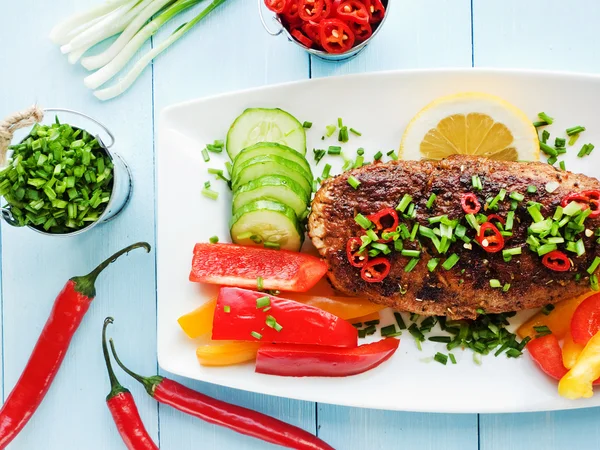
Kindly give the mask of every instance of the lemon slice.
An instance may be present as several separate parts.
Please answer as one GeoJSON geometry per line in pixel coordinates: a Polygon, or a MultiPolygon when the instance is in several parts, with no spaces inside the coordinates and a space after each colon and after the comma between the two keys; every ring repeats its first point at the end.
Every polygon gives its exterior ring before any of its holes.
{"type": "Polygon", "coordinates": [[[531,121],[521,110],[499,97],[482,93],[461,93],[437,99],[421,110],[410,122],[403,136],[399,152],[400,158],[408,160],[431,159],[439,160],[454,154],[481,156],[496,160],[513,161],[521,160],[528,161],[539,161],[539,142],[537,132],[531,121]]]}

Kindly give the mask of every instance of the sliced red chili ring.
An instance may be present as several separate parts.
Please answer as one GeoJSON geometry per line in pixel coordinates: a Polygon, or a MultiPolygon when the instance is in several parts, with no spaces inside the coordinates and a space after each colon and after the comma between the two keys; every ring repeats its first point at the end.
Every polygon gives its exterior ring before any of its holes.
{"type": "Polygon", "coordinates": [[[498,221],[499,222],[503,225],[505,225],[505,219],[504,219],[500,216],[496,214],[491,214],[487,216],[487,222],[491,222],[494,220],[498,221]]]}
{"type": "Polygon", "coordinates": [[[286,11],[286,10],[289,5],[289,0],[265,0],[265,4],[268,9],[278,14],[280,14],[286,11]]]}
{"type": "Polygon", "coordinates": [[[292,29],[300,26],[304,23],[300,17],[299,18],[299,13],[298,0],[288,0],[289,2],[287,9],[280,15],[282,22],[289,28],[287,29],[292,29]]]}
{"type": "Polygon", "coordinates": [[[461,197],[461,204],[463,211],[467,214],[476,214],[481,210],[481,205],[477,198],[476,194],[470,193],[464,193],[461,197]]]}
{"type": "Polygon", "coordinates": [[[372,35],[372,26],[368,23],[364,24],[353,22],[349,23],[349,24],[355,36],[355,40],[358,42],[362,42],[368,40],[372,35]]]}
{"type": "Polygon", "coordinates": [[[589,201],[589,197],[588,197],[582,193],[571,193],[564,197],[562,201],[561,200],[561,205],[562,207],[566,207],[569,203],[574,202],[580,203],[585,210],[585,208],[586,204],[587,205],[589,201]]]}
{"type": "Polygon", "coordinates": [[[543,256],[542,261],[543,265],[552,270],[562,272],[569,271],[571,267],[571,262],[566,254],[561,251],[555,250],[543,256]]]}
{"type": "Polygon", "coordinates": [[[498,229],[492,222],[486,222],[481,224],[479,232],[476,237],[477,241],[486,252],[490,253],[494,253],[498,252],[502,250],[504,246],[504,238],[498,229]]]}
{"type": "Polygon", "coordinates": [[[581,193],[589,199],[589,206],[592,211],[589,217],[594,218],[600,216],[600,191],[596,190],[589,190],[581,193]]]}
{"type": "Polygon", "coordinates": [[[600,191],[598,190],[586,190],[588,191],[583,191],[582,194],[590,199],[596,200],[600,200],[600,191]]]}
{"type": "Polygon", "coordinates": [[[331,7],[331,0],[299,0],[299,16],[302,20],[307,21],[318,22],[325,17],[325,15],[331,7]]]}
{"type": "Polygon", "coordinates": [[[300,43],[306,47],[310,49],[313,45],[313,41],[304,33],[302,29],[298,28],[296,28],[291,31],[291,35],[300,43]]]}
{"type": "Polygon", "coordinates": [[[588,190],[578,193],[572,193],[565,196],[561,202],[561,207],[566,207],[569,203],[574,202],[580,204],[582,209],[586,209],[590,208],[593,212],[588,216],[591,218],[595,218],[600,216],[600,191],[596,190],[588,190]]]}
{"type": "Polygon", "coordinates": [[[316,45],[320,47],[320,41],[319,24],[308,22],[304,22],[301,27],[301,28],[305,35],[309,37],[313,42],[316,45]]]}
{"type": "Polygon", "coordinates": [[[385,8],[380,0],[363,0],[369,14],[369,22],[372,24],[378,23],[382,21],[385,15],[385,8]]]}
{"type": "Polygon", "coordinates": [[[370,15],[365,4],[358,0],[344,0],[337,6],[336,11],[338,17],[343,20],[347,22],[352,22],[366,24],[370,21],[370,15]]]}
{"type": "Polygon", "coordinates": [[[386,232],[391,232],[395,231],[399,224],[399,220],[397,212],[394,208],[384,208],[376,213],[366,216],[375,226],[377,231],[386,232]]]}
{"type": "Polygon", "coordinates": [[[325,19],[320,22],[320,36],[321,44],[325,51],[334,54],[338,54],[343,53],[349,50],[353,47],[355,41],[355,37],[349,25],[339,19],[325,19]]]}
{"type": "Polygon", "coordinates": [[[379,257],[368,261],[363,267],[361,271],[361,275],[362,279],[370,283],[379,282],[386,278],[390,271],[391,267],[390,262],[386,259],[382,257],[379,257]]]}
{"type": "Polygon", "coordinates": [[[352,237],[347,241],[346,252],[348,260],[351,265],[355,267],[363,267],[367,262],[369,258],[366,250],[361,251],[359,250],[362,244],[362,240],[358,237],[352,237]]]}

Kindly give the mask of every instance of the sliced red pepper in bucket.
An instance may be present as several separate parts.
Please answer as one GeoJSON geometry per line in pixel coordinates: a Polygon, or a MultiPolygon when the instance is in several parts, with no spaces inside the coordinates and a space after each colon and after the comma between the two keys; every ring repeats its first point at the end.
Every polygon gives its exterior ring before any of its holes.
{"type": "Polygon", "coordinates": [[[265,4],[268,9],[278,14],[280,14],[286,11],[286,10],[289,5],[289,1],[291,0],[265,0],[265,4]]]}
{"type": "Polygon", "coordinates": [[[256,372],[266,374],[282,376],[303,377],[309,376],[336,377],[343,377],[363,373],[376,367],[391,357],[398,348],[400,341],[394,338],[387,338],[374,343],[362,345],[352,349],[316,346],[288,345],[264,345],[259,349],[256,362],[256,372]]]}
{"type": "Polygon", "coordinates": [[[371,24],[375,24],[382,21],[386,13],[385,8],[380,0],[363,0],[365,3],[370,17],[369,20],[371,24]]]}
{"type": "Polygon", "coordinates": [[[338,5],[336,9],[337,17],[347,22],[351,22],[365,24],[369,23],[370,16],[365,4],[358,0],[344,0],[338,5]]]}
{"type": "Polygon", "coordinates": [[[543,265],[548,268],[554,271],[563,272],[569,271],[571,267],[571,263],[568,257],[563,251],[555,250],[543,256],[542,261],[543,265]]]}
{"type": "Polygon", "coordinates": [[[273,343],[285,343],[332,346],[337,347],[357,347],[357,330],[349,323],[323,310],[294,301],[269,295],[265,293],[235,288],[220,288],[213,323],[212,340],[231,340],[273,343]]]}
{"type": "Polygon", "coordinates": [[[320,22],[320,36],[321,44],[325,51],[334,54],[344,53],[352,48],[355,41],[355,37],[350,26],[341,20],[336,18],[332,19],[326,19],[320,22]]]}
{"type": "Polygon", "coordinates": [[[498,252],[502,250],[504,246],[504,239],[500,232],[496,226],[490,222],[486,222],[481,224],[479,232],[476,237],[477,241],[486,252],[490,253],[494,253],[498,252]]]}
{"type": "Polygon", "coordinates": [[[481,205],[477,198],[476,194],[470,193],[466,193],[461,195],[461,204],[463,211],[467,214],[476,214],[481,210],[481,205]]]}
{"type": "Polygon", "coordinates": [[[296,29],[292,29],[291,34],[297,41],[303,45],[308,48],[311,48],[313,45],[313,41],[307,36],[303,30],[299,28],[294,28],[296,29]]]}
{"type": "Polygon", "coordinates": [[[391,265],[387,258],[379,257],[368,261],[363,267],[361,271],[361,278],[366,281],[370,283],[380,282],[387,277],[391,269],[391,265]]]}
{"type": "Polygon", "coordinates": [[[367,251],[365,250],[360,251],[360,247],[362,246],[362,240],[358,237],[354,237],[347,240],[346,252],[348,260],[352,266],[357,267],[363,267],[367,262],[369,257],[367,251]]]}
{"type": "Polygon", "coordinates": [[[253,288],[257,287],[257,279],[262,278],[264,289],[282,290],[296,292],[305,292],[316,284],[327,272],[327,264],[313,256],[301,253],[281,250],[273,250],[256,247],[248,247],[231,244],[208,244],[200,243],[195,245],[191,271],[189,277],[190,281],[195,282],[253,288]]]}
{"type": "Polygon", "coordinates": [[[331,9],[331,0],[299,0],[299,4],[298,6],[299,12],[299,17],[303,20],[307,22],[311,21],[315,23],[328,16],[329,12],[331,9]]]}
{"type": "Polygon", "coordinates": [[[571,334],[574,342],[579,344],[584,345],[597,333],[600,331],[600,294],[594,294],[583,301],[576,309],[571,320],[571,334]]]}
{"type": "Polygon", "coordinates": [[[373,31],[371,26],[368,22],[364,24],[352,22],[349,24],[352,30],[355,35],[356,42],[364,42],[372,36],[373,31]]]}
{"type": "Polygon", "coordinates": [[[319,47],[321,46],[320,39],[319,24],[315,23],[308,22],[304,22],[301,26],[301,28],[305,35],[309,37],[315,45],[319,47]]]}

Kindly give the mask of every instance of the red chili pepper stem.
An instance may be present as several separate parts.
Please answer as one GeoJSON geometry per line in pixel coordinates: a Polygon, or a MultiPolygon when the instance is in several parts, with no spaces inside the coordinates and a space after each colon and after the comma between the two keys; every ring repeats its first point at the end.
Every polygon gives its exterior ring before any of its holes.
{"type": "Polygon", "coordinates": [[[110,360],[110,356],[108,351],[108,347],[106,341],[106,330],[108,325],[113,323],[114,319],[111,317],[107,317],[104,322],[102,333],[102,346],[103,354],[109,378],[111,386],[111,392],[107,395],[106,402],[118,395],[122,393],[130,393],[130,391],[122,386],[119,382],[115,374],[110,360]]]}
{"type": "Polygon", "coordinates": [[[121,256],[137,248],[144,248],[149,253],[151,250],[151,246],[145,242],[137,242],[120,250],[104,261],[88,274],[83,276],[76,276],[69,279],[75,284],[74,289],[75,291],[84,295],[89,298],[94,298],[96,295],[95,282],[100,273],[109,265],[115,261],[121,256]]]}
{"type": "Polygon", "coordinates": [[[117,363],[126,373],[139,382],[143,385],[147,392],[150,396],[154,397],[155,389],[165,378],[158,375],[147,377],[142,376],[132,371],[123,364],[119,358],[116,351],[113,340],[109,339],[112,355],[117,363]]]}

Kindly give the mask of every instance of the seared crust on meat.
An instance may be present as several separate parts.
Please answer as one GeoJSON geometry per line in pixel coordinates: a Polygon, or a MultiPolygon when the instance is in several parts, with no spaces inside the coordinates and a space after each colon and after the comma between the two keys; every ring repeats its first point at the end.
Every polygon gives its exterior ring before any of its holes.
{"type": "MultiPolygon", "coordinates": [[[[570,193],[600,188],[600,183],[597,179],[556,169],[546,163],[525,163],[496,161],[476,157],[454,156],[441,161],[395,161],[383,164],[374,164],[350,171],[325,181],[315,196],[309,218],[309,237],[329,266],[329,277],[334,287],[349,295],[366,296],[375,302],[401,310],[427,315],[444,315],[453,318],[475,318],[479,308],[492,314],[538,307],[583,294],[591,289],[586,270],[600,251],[595,237],[584,237],[586,252],[581,258],[569,253],[573,266],[569,272],[556,272],[546,268],[538,255],[530,251],[525,243],[528,228],[532,220],[526,209],[528,200],[541,203],[544,217],[551,216],[562,199],[570,193]],[[483,207],[486,198],[495,197],[501,188],[526,195],[516,211],[513,236],[506,238],[505,248],[523,247],[522,254],[505,263],[501,253],[490,254],[474,244],[472,250],[464,249],[462,241],[455,242],[442,260],[454,252],[461,256],[459,261],[449,272],[439,267],[431,274],[425,266],[430,258],[439,257],[428,239],[421,239],[423,250],[421,261],[412,272],[403,271],[409,259],[394,251],[387,256],[392,266],[390,273],[381,283],[369,283],[362,280],[359,270],[348,263],[345,250],[348,239],[362,234],[362,228],[353,220],[357,213],[368,215],[388,207],[396,207],[404,194],[411,194],[417,209],[417,222],[427,227],[429,217],[447,214],[452,219],[465,217],[459,200],[464,192],[473,192],[472,177],[479,174],[484,190],[476,193],[483,207]],[[507,293],[490,287],[490,278],[512,285],[507,293]],[[356,191],[346,181],[351,174],[361,182],[356,191]],[[425,208],[431,192],[438,195],[431,211],[425,208]],[[558,182],[558,188],[550,193],[546,188],[548,182],[558,182]],[[526,193],[529,185],[537,186],[536,194],[526,193]],[[581,274],[581,281],[575,281],[576,272],[581,274]]],[[[508,196],[495,212],[505,218],[510,207],[508,196]]],[[[600,226],[600,220],[587,218],[586,227],[593,230],[600,226]]],[[[418,243],[405,241],[405,248],[418,248],[418,243]]]]}

